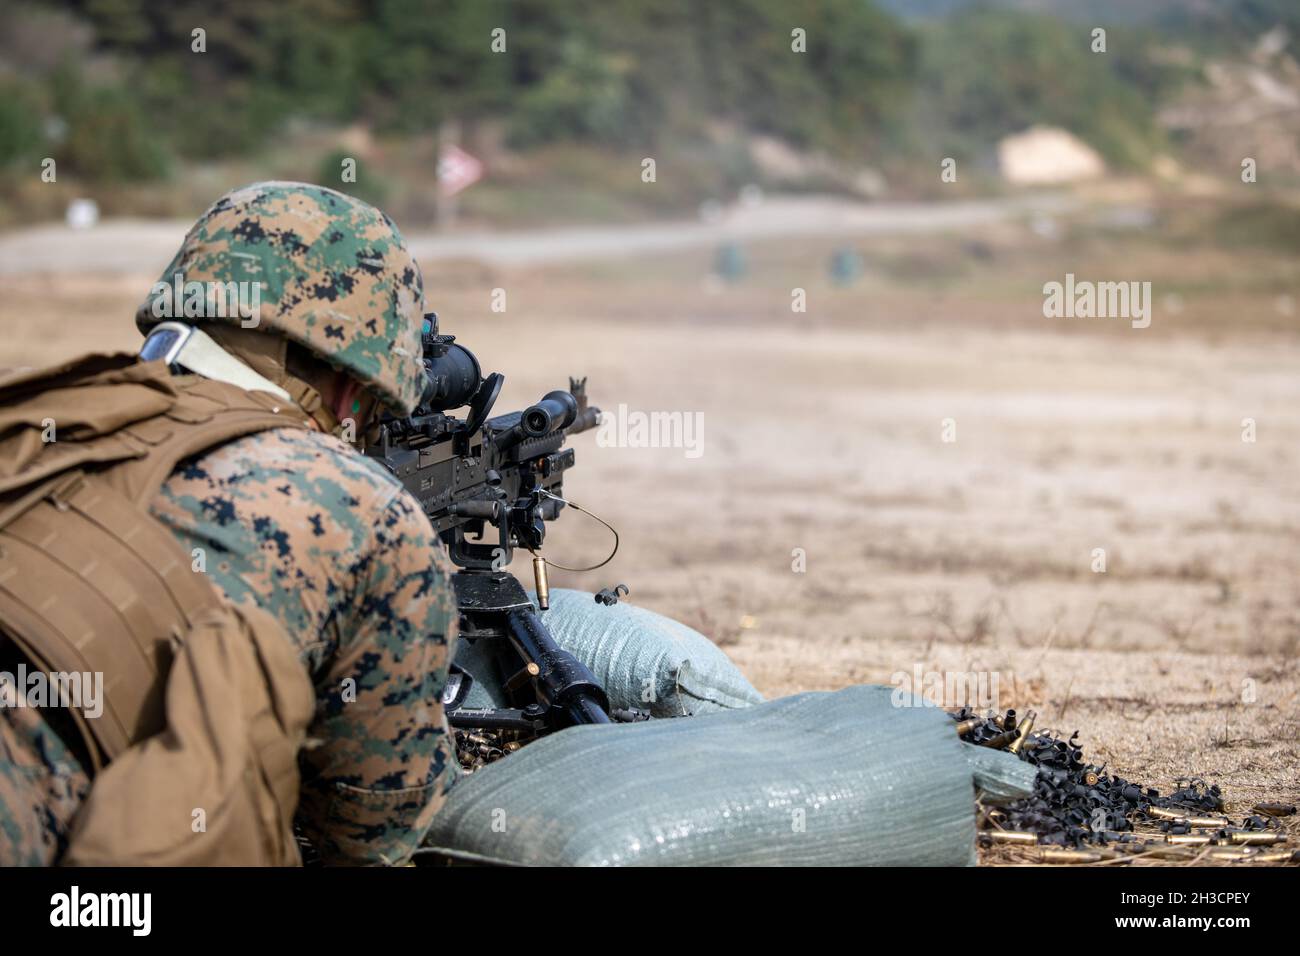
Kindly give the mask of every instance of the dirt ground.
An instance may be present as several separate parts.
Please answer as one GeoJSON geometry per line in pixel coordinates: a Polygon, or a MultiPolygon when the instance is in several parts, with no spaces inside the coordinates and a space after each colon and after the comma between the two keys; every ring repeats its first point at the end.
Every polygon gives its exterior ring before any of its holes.
{"type": "MultiPolygon", "coordinates": [[[[606,409],[700,413],[702,449],[605,447],[591,433],[574,438],[578,464],[565,485],[569,496],[617,526],[623,545],[611,567],[552,582],[594,590],[623,581],[635,602],[704,630],[768,696],[894,679],[899,672],[958,672],[997,677],[999,708],[1037,709],[1038,727],[1080,732],[1086,755],[1131,779],[1166,790],[1181,776],[1220,784],[1232,813],[1263,799],[1299,803],[1300,579],[1300,345],[1294,312],[1300,281],[1277,261],[1256,259],[1257,281],[1231,281],[1238,259],[1216,253],[1149,252],[1141,261],[1083,244],[1040,258],[985,234],[919,246],[871,245],[865,278],[845,289],[825,278],[829,246],[769,244],[751,251],[748,274],[732,285],[708,279],[709,256],[678,254],[646,262],[544,268],[442,263],[426,270],[432,308],[489,369],[507,374],[501,410],[529,403],[573,374],[588,375],[592,402],[606,409]],[[1155,278],[1153,326],[1138,331],[1119,319],[1044,319],[1040,283],[1091,267],[1093,279],[1155,278]],[[794,287],[807,290],[808,312],[789,310],[794,287]],[[492,289],[508,292],[505,314],[490,311],[492,289]],[[1254,420],[1254,441],[1243,441],[1243,419],[1254,420]]],[[[130,313],[156,275],[0,279],[0,365],[37,364],[83,348],[135,345],[130,313]]],[[[564,564],[587,563],[604,554],[606,532],[570,513],[550,530],[549,555],[564,564]]]]}

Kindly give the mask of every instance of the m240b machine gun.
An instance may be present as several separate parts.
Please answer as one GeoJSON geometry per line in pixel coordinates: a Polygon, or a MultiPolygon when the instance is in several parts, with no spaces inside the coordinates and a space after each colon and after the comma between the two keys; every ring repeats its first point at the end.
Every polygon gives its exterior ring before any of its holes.
{"type": "Polygon", "coordinates": [[[506,569],[517,546],[533,552],[538,603],[547,608],[546,562],[538,555],[548,522],[555,519],[563,507],[562,474],[574,464],[574,450],[563,447],[568,436],[594,427],[600,410],[587,404],[585,380],[570,379],[570,389],[552,391],[527,409],[489,418],[505,377],[495,372],[483,378],[477,358],[450,335],[439,334],[436,314],[428,313],[422,335],[426,383],[420,405],[409,418],[384,418],[376,441],[367,444],[366,454],[379,459],[420,503],[458,569],[451,579],[459,610],[461,640],[488,641],[509,706],[471,710],[460,707],[472,678],[454,667],[444,699],[453,728],[537,734],[577,724],[610,722],[608,697],[586,666],[557,644],[519,581],[506,569]],[[467,407],[463,420],[447,412],[467,407]]]}

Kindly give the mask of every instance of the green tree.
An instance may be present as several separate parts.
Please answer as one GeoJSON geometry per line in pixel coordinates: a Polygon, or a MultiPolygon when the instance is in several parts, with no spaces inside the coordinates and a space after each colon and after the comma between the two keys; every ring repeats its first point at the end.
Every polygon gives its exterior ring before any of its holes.
{"type": "Polygon", "coordinates": [[[1095,53],[1090,50],[1091,37],[1087,27],[1045,17],[978,7],[925,26],[918,107],[932,125],[944,154],[971,158],[974,152],[991,147],[1001,137],[1035,124],[1058,125],[1081,137],[1113,162],[1122,166],[1142,166],[1160,140],[1149,99],[1122,71],[1125,61],[1141,54],[1137,51],[1095,53]]]}

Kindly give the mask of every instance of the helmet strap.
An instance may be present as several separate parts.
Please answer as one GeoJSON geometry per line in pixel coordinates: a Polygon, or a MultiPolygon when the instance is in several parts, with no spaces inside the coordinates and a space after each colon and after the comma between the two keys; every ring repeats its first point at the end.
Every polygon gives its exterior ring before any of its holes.
{"type": "Polygon", "coordinates": [[[327,406],[319,392],[311,385],[285,372],[281,384],[289,393],[292,400],[318,424],[322,431],[329,433],[338,433],[342,426],[332,409],[327,406]]]}

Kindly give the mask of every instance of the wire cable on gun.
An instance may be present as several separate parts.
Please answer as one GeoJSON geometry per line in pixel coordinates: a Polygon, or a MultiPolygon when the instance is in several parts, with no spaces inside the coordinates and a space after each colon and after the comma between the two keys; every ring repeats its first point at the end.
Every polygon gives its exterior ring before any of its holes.
{"type": "MultiPolygon", "coordinates": [[[[597,515],[571,501],[567,500],[544,489],[539,489],[540,493],[546,497],[554,499],[571,508],[587,515],[606,527],[612,533],[614,540],[613,548],[607,557],[599,563],[586,567],[575,568],[556,563],[548,558],[546,563],[554,568],[577,573],[592,571],[600,568],[609,563],[616,555],[619,545],[619,535],[615,528],[597,515]]],[[[536,552],[529,548],[530,552],[536,556],[536,552]]]]}

